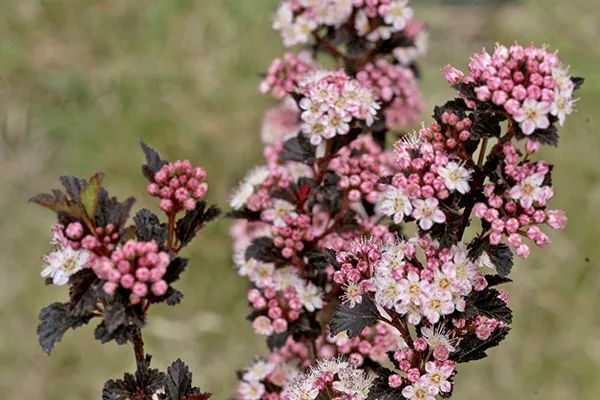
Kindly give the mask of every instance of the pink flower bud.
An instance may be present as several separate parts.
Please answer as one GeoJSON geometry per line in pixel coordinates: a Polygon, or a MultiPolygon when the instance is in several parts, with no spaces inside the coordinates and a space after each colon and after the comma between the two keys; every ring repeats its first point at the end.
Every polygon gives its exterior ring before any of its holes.
{"type": "Polygon", "coordinates": [[[398,388],[402,386],[403,380],[401,376],[396,374],[393,374],[388,377],[388,383],[391,388],[398,388]]]}
{"type": "Polygon", "coordinates": [[[444,67],[443,71],[445,79],[452,85],[456,85],[462,82],[462,81],[464,77],[464,73],[449,64],[444,67]]]}
{"type": "Polygon", "coordinates": [[[168,284],[163,280],[159,280],[159,281],[153,283],[151,287],[152,293],[157,296],[161,296],[165,294],[167,292],[168,288],[168,284]]]}
{"type": "Polygon", "coordinates": [[[132,288],[134,283],[135,283],[135,278],[130,274],[126,274],[122,276],[120,282],[121,286],[122,286],[127,289],[131,289],[132,288]]]}
{"type": "Polygon", "coordinates": [[[108,281],[103,284],[103,289],[105,293],[112,296],[118,286],[115,282],[112,282],[108,281]]]}
{"type": "Polygon", "coordinates": [[[68,225],[65,232],[68,237],[75,240],[80,238],[82,236],[83,232],[83,226],[78,222],[73,222],[68,225]]]}
{"type": "Polygon", "coordinates": [[[141,298],[146,296],[148,289],[147,285],[141,282],[136,282],[133,286],[132,291],[135,295],[141,298]]]}

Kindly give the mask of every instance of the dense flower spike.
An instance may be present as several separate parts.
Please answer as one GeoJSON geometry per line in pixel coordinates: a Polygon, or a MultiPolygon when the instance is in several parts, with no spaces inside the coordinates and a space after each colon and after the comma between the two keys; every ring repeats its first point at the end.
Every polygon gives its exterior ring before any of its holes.
{"type": "MultiPolygon", "coordinates": [[[[557,144],[556,123],[572,110],[573,94],[583,80],[570,77],[555,55],[542,48],[498,47],[493,55],[481,54],[472,57],[468,75],[447,65],[443,75],[462,96],[434,109],[434,122],[400,139],[391,151],[385,150],[387,131],[415,120],[421,106],[413,70],[392,59],[389,54],[363,54],[362,62],[350,60],[328,35],[346,29],[349,20],[366,18],[368,32],[353,40],[387,40],[372,33],[393,26],[392,13],[403,35],[410,31],[411,21],[400,22],[408,2],[388,0],[335,2],[283,1],[276,24],[289,43],[315,41],[315,49],[331,55],[345,70],[326,71],[312,63],[303,76],[278,61],[263,87],[285,101],[265,116],[264,133],[266,165],[251,172],[231,198],[232,216],[241,219],[232,230],[236,251],[235,262],[239,272],[252,283],[247,297],[253,310],[249,317],[256,332],[267,336],[271,354],[242,372],[236,399],[338,399],[393,398],[429,400],[451,397],[458,364],[486,357],[488,349],[499,344],[509,332],[512,315],[506,293],[495,287],[509,281],[514,253],[525,258],[530,252],[528,240],[542,247],[551,241],[541,228],[542,224],[561,230],[566,224],[565,212],[546,208],[554,193],[549,163],[533,159],[542,144],[557,144]]],[[[288,65],[301,65],[288,55],[288,65]]]]}
{"type": "Polygon", "coordinates": [[[161,223],[160,218],[147,209],[140,210],[133,218],[135,225],[127,225],[134,198],[121,202],[110,196],[102,186],[103,174],[99,173],[87,180],[68,176],[60,178],[66,193],[59,190],[33,197],[31,201],[57,212],[58,223],[52,227],[52,253],[43,257],[44,265],[41,275],[56,285],[69,285],[69,302],[53,303],[40,311],[39,342],[48,354],[68,329],[75,329],[95,318],[102,319],[95,331],[95,337],[104,343],[114,340],[120,344],[132,342],[137,366],[136,375],[126,374],[123,379],[105,382],[102,398],[141,398],[184,400],[194,399],[205,400],[211,396],[192,386],[190,369],[180,360],[175,361],[168,369],[166,374],[150,367],[151,356],[145,353],[142,330],[152,304],[164,302],[170,305],[177,305],[184,295],[171,285],[178,280],[188,261],[177,256],[205,224],[217,217],[220,212],[216,206],[207,207],[205,202],[200,200],[207,193],[204,168],[194,168],[189,161],[165,162],[156,151],[142,143],[147,163],[141,168],[149,182],[148,193],[161,199],[160,207],[167,215],[167,223],[161,223]],[[176,387],[167,384],[167,375],[179,377],[184,383],[176,387]],[[185,210],[185,215],[176,221],[176,214],[185,210]]]}

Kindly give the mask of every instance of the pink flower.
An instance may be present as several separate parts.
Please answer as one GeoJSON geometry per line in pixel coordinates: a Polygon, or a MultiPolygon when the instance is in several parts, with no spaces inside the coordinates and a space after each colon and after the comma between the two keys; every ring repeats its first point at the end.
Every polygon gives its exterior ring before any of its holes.
{"type": "Polygon", "coordinates": [[[435,223],[441,223],[445,222],[446,218],[445,214],[438,208],[439,202],[436,198],[428,198],[424,200],[417,199],[413,201],[414,209],[412,216],[417,219],[421,228],[425,230],[429,230],[433,225],[435,223]]]}
{"type": "Polygon", "coordinates": [[[533,99],[529,98],[523,102],[521,109],[516,112],[513,117],[514,117],[515,121],[519,123],[522,130],[525,135],[530,135],[537,129],[545,129],[549,127],[550,123],[548,116],[550,109],[550,104],[543,101],[539,102],[533,99]]]}
{"type": "Polygon", "coordinates": [[[514,186],[510,189],[509,194],[512,198],[519,201],[522,207],[529,208],[533,205],[534,201],[541,202],[546,200],[546,193],[541,186],[544,180],[545,175],[541,173],[534,173],[526,178],[518,184],[514,186]]]}

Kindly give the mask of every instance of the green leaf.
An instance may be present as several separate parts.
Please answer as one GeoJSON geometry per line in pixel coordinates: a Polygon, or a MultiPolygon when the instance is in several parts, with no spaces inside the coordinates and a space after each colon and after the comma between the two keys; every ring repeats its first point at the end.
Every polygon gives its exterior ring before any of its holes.
{"type": "Polygon", "coordinates": [[[82,189],[80,193],[80,200],[82,204],[86,211],[89,218],[93,220],[95,216],[98,203],[98,200],[102,183],[104,177],[104,173],[97,173],[90,178],[86,184],[82,189]]]}
{"type": "Polygon", "coordinates": [[[349,338],[352,338],[360,334],[365,327],[374,325],[377,321],[380,315],[375,304],[367,294],[363,294],[361,303],[357,303],[353,308],[348,304],[340,304],[333,315],[330,325],[331,335],[334,336],[346,330],[349,338]]]}

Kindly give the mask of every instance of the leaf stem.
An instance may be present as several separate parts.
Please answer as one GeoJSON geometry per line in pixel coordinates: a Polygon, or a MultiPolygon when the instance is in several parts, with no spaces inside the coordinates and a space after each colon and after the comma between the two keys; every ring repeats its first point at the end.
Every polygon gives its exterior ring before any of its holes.
{"type": "Polygon", "coordinates": [[[133,338],[134,354],[135,354],[136,362],[138,365],[143,362],[145,357],[144,346],[144,342],[142,336],[141,329],[137,327],[134,328],[133,338]]]}
{"type": "Polygon", "coordinates": [[[171,213],[168,216],[168,231],[167,244],[167,248],[170,252],[172,250],[174,238],[175,220],[175,214],[171,213]]]}
{"type": "Polygon", "coordinates": [[[482,166],[485,156],[488,142],[488,138],[484,138],[482,142],[482,146],[480,151],[478,159],[477,166],[480,167],[482,166]]]}

